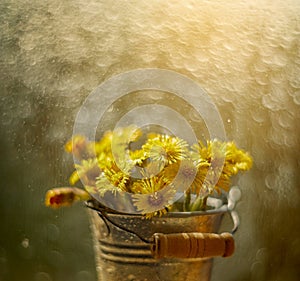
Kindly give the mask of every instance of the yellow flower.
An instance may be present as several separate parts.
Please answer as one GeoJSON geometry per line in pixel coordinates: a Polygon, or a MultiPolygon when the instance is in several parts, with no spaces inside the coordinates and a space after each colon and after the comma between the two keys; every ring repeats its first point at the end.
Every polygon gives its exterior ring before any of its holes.
{"type": "Polygon", "coordinates": [[[111,131],[106,131],[103,136],[100,141],[99,141],[95,143],[95,147],[96,155],[98,156],[102,154],[107,155],[111,155],[111,144],[113,135],[111,131]]]}
{"type": "Polygon", "coordinates": [[[133,150],[135,151],[130,150],[129,152],[130,158],[136,165],[142,165],[143,163],[146,159],[146,154],[144,150],[133,150]]]}
{"type": "MultiPolygon", "coordinates": [[[[94,186],[92,186],[86,187],[87,191],[93,194],[96,194],[102,197],[104,196],[106,192],[110,192],[114,194],[121,191],[121,190],[119,187],[119,186],[113,184],[109,179],[103,172],[97,179],[95,188],[94,186]]],[[[118,176],[116,176],[116,180],[122,182],[121,178],[117,179],[118,176]]],[[[123,180],[123,182],[122,185],[124,182],[123,180]]]]}
{"type": "Polygon", "coordinates": [[[153,161],[157,161],[161,163],[168,164],[174,163],[183,159],[187,158],[187,146],[188,146],[187,142],[177,137],[173,137],[168,135],[158,135],[157,137],[151,138],[141,147],[146,153],[147,157],[148,157],[153,161]]]}
{"type": "Polygon", "coordinates": [[[93,142],[89,142],[84,136],[77,135],[67,142],[65,146],[65,150],[69,153],[72,153],[76,159],[80,160],[85,159],[87,159],[95,157],[94,143],[93,142]]]}
{"type": "Polygon", "coordinates": [[[207,141],[206,147],[201,141],[200,141],[192,146],[192,159],[196,162],[197,166],[210,166],[214,162],[215,167],[217,164],[218,166],[223,164],[225,157],[226,147],[226,143],[223,143],[215,140],[213,141],[207,141]]]}
{"type": "Polygon", "coordinates": [[[146,157],[142,155],[142,151],[134,153],[130,150],[130,146],[132,142],[138,140],[142,133],[136,126],[131,126],[124,128],[116,128],[113,132],[109,131],[105,133],[101,140],[95,144],[96,148],[96,152],[99,163],[100,168],[103,169],[113,166],[126,167],[130,166],[131,168],[135,165],[140,163],[146,157]]]}
{"type": "Polygon", "coordinates": [[[151,218],[152,216],[164,214],[167,210],[168,206],[171,204],[176,192],[174,188],[167,184],[166,180],[160,177],[153,177],[149,179],[144,179],[135,184],[135,191],[138,191],[139,193],[133,195],[133,203],[137,210],[143,214],[145,214],[147,218],[151,218]]]}
{"type": "Polygon", "coordinates": [[[74,172],[73,170],[73,172],[69,178],[69,182],[71,185],[75,185],[80,179],[80,177],[76,169],[74,172]]]}
{"type": "Polygon", "coordinates": [[[115,164],[113,160],[113,156],[109,153],[102,152],[98,154],[97,158],[98,164],[101,170],[103,170],[107,168],[111,168],[115,164]]]}
{"type": "Polygon", "coordinates": [[[153,193],[160,190],[164,188],[170,184],[170,181],[166,178],[162,176],[152,176],[154,177],[146,178],[142,179],[137,181],[133,183],[132,191],[133,193],[137,193],[148,194],[153,193]]]}
{"type": "Polygon", "coordinates": [[[141,173],[144,178],[150,178],[154,176],[161,174],[159,173],[164,169],[164,165],[163,167],[162,164],[156,161],[155,162],[151,162],[149,161],[144,167],[141,173]]]}
{"type": "Polygon", "coordinates": [[[173,184],[177,191],[184,191],[188,188],[190,188],[195,185],[196,186],[202,185],[202,181],[197,176],[197,168],[193,163],[191,160],[186,159],[179,162],[177,162],[167,166],[163,171],[162,174],[173,184]]]}
{"type": "Polygon", "coordinates": [[[69,182],[70,180],[70,184],[74,185],[80,178],[84,184],[85,185],[94,185],[97,177],[98,177],[101,171],[98,165],[98,162],[96,158],[92,158],[94,159],[82,160],[80,164],[75,164],[76,171],[74,171],[70,177],[69,182]]]}
{"type": "Polygon", "coordinates": [[[97,178],[96,185],[97,189],[99,190],[101,194],[103,194],[108,190],[113,191],[115,194],[116,190],[121,191],[129,191],[128,189],[128,185],[130,177],[129,174],[125,173],[122,171],[118,171],[107,169],[97,178]]]}
{"type": "MultiPolygon", "coordinates": [[[[242,150],[238,149],[233,142],[222,142],[214,140],[215,141],[208,141],[206,146],[200,142],[197,144],[192,146],[192,158],[197,164],[198,170],[202,176],[204,182],[202,192],[211,194],[215,189],[218,193],[221,189],[228,191],[230,187],[230,177],[236,174],[240,171],[245,171],[251,168],[252,164],[252,159],[247,153],[242,150]]],[[[197,189],[197,193],[201,193],[201,189],[197,189]]]]}
{"type": "Polygon", "coordinates": [[[202,196],[206,196],[216,191],[217,191],[219,194],[222,188],[224,191],[228,191],[230,186],[230,180],[229,176],[221,172],[217,169],[209,168],[207,167],[203,168],[203,167],[198,169],[197,177],[198,175],[200,179],[201,177],[202,185],[195,188],[197,189],[194,190],[196,194],[202,196]]]}
{"type": "Polygon", "coordinates": [[[85,201],[90,199],[91,198],[89,194],[85,191],[81,189],[69,187],[62,187],[58,188],[54,188],[47,191],[45,198],[45,205],[49,207],[56,208],[67,206],[71,206],[74,203],[78,201],[85,201]]]}
{"type": "Polygon", "coordinates": [[[252,166],[252,159],[248,153],[242,150],[237,148],[233,142],[224,143],[219,141],[208,141],[206,147],[200,142],[192,147],[193,151],[193,159],[197,161],[199,166],[205,165],[208,166],[214,165],[220,167],[224,164],[224,170],[227,174],[231,176],[236,174],[240,171],[244,171],[249,170],[252,166]]]}
{"type": "Polygon", "coordinates": [[[242,150],[237,148],[235,144],[232,142],[230,142],[226,144],[225,168],[225,172],[231,176],[236,174],[240,171],[245,171],[249,170],[252,166],[252,159],[248,153],[242,150]]]}

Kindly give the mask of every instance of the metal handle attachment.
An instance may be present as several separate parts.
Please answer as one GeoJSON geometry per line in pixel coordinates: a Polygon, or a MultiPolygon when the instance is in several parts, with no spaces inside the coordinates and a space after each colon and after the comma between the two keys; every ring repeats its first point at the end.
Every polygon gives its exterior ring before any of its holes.
{"type": "Polygon", "coordinates": [[[234,240],[232,234],[226,232],[221,234],[207,233],[189,233],[167,234],[155,233],[153,236],[154,242],[151,246],[151,251],[153,256],[158,259],[163,258],[206,258],[220,256],[224,257],[228,257],[232,255],[234,251],[234,240]]]}

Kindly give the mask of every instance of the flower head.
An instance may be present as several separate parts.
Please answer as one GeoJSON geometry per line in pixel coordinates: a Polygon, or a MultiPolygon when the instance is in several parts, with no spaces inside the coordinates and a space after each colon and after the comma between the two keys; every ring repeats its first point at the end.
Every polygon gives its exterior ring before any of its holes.
{"type": "Polygon", "coordinates": [[[129,179],[130,179],[129,175],[122,171],[118,171],[106,169],[99,177],[97,177],[96,185],[99,191],[104,192],[100,190],[108,190],[108,189],[115,192],[118,190],[119,191],[129,191],[128,188],[129,179]]]}
{"type": "Polygon", "coordinates": [[[149,139],[142,147],[146,154],[152,161],[156,161],[167,164],[175,163],[177,161],[184,160],[187,156],[187,146],[188,146],[187,142],[177,137],[173,137],[168,135],[159,135],[149,139]]]}
{"type": "Polygon", "coordinates": [[[252,166],[252,159],[248,153],[242,150],[237,148],[234,142],[230,142],[226,144],[225,162],[225,172],[230,176],[237,174],[240,171],[245,171],[249,170],[252,166]]]}
{"type": "Polygon", "coordinates": [[[58,188],[54,188],[47,191],[45,199],[45,205],[53,208],[57,208],[66,206],[70,206],[74,203],[78,201],[83,201],[88,200],[90,199],[90,195],[85,191],[81,189],[69,187],[62,187],[58,188]]]}
{"type": "Polygon", "coordinates": [[[151,217],[155,215],[160,215],[166,212],[166,208],[171,204],[173,199],[176,192],[174,188],[168,184],[165,178],[159,177],[153,177],[149,179],[143,179],[136,183],[134,189],[136,193],[132,196],[134,205],[142,214],[146,214],[146,217],[151,217]]]}
{"type": "Polygon", "coordinates": [[[70,177],[69,182],[70,180],[70,184],[74,185],[80,178],[84,184],[87,185],[94,185],[97,177],[98,177],[101,171],[98,165],[98,162],[96,158],[86,160],[82,160],[80,164],[75,164],[75,166],[76,170],[74,171],[70,177]]]}
{"type": "Polygon", "coordinates": [[[177,190],[179,190],[183,191],[195,184],[196,185],[202,184],[201,183],[197,177],[197,169],[193,162],[189,159],[185,159],[185,160],[180,161],[167,166],[163,171],[162,173],[174,186],[177,190]]]}
{"type": "Polygon", "coordinates": [[[95,157],[95,143],[91,142],[88,141],[86,137],[78,135],[77,135],[67,142],[65,146],[65,150],[69,153],[72,153],[76,159],[80,160],[87,159],[95,157]]]}
{"type": "Polygon", "coordinates": [[[214,140],[215,141],[208,141],[206,146],[200,142],[192,146],[192,156],[194,160],[196,160],[198,167],[206,166],[210,166],[217,167],[224,170],[230,176],[237,174],[240,171],[245,171],[250,169],[252,165],[252,159],[249,154],[242,150],[237,148],[233,142],[222,142],[214,140]]]}

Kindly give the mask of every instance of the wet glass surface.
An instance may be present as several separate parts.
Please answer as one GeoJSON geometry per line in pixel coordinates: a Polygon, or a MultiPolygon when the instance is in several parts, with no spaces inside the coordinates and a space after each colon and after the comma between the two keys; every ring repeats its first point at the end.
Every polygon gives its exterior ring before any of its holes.
{"type": "MultiPolygon", "coordinates": [[[[162,1],[30,1],[2,0],[0,6],[0,34],[1,38],[0,59],[0,125],[1,179],[0,214],[1,220],[0,243],[0,281],[67,281],[96,280],[96,269],[87,214],[80,203],[72,208],[53,210],[44,207],[44,196],[47,189],[57,186],[68,185],[68,176],[71,172],[73,160],[64,152],[63,145],[71,136],[75,117],[82,103],[92,90],[108,77],[132,69],[150,67],[174,70],[195,80],[207,91],[217,105],[223,120],[228,140],[234,139],[238,145],[253,155],[255,165],[252,170],[234,182],[242,189],[242,197],[237,206],[242,225],[235,235],[237,248],[233,257],[226,259],[216,258],[212,281],[295,281],[300,274],[299,269],[300,254],[299,221],[300,201],[299,196],[300,138],[300,40],[299,1],[234,1],[229,4],[225,1],[162,1]]],[[[232,227],[229,219],[222,227],[227,230],[232,227]]]]}

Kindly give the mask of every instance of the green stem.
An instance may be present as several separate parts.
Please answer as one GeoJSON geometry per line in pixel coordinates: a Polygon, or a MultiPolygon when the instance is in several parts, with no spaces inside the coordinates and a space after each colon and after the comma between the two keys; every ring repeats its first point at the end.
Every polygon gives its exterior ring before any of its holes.
{"type": "Polygon", "coordinates": [[[185,191],[184,198],[183,211],[185,212],[190,211],[191,205],[190,206],[191,198],[191,193],[189,189],[185,191]]]}
{"type": "Polygon", "coordinates": [[[206,210],[207,202],[207,196],[205,197],[197,197],[196,199],[191,206],[191,211],[204,211],[206,210]]]}

